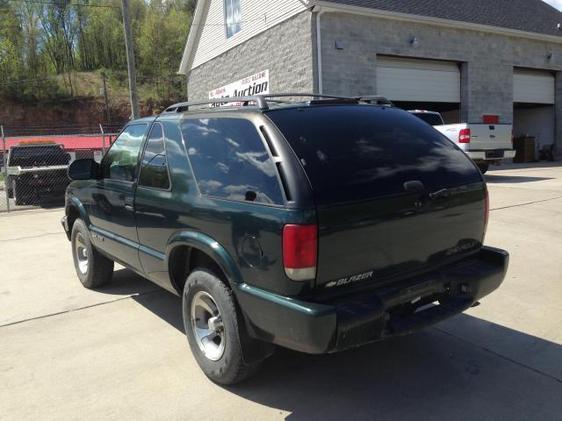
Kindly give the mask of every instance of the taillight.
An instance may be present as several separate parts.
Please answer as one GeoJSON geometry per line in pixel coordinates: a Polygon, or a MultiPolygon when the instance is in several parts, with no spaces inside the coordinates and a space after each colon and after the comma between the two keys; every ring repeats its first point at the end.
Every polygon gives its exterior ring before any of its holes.
{"type": "Polygon", "coordinates": [[[300,225],[290,224],[284,226],[283,233],[283,259],[285,271],[289,278],[296,281],[313,280],[316,276],[317,252],[318,232],[317,225],[300,225]]]}
{"type": "Polygon", "coordinates": [[[485,195],[484,214],[484,235],[486,232],[489,219],[490,208],[489,197],[488,189],[486,187],[485,191],[485,195]]]}
{"type": "Polygon", "coordinates": [[[459,133],[459,143],[466,144],[470,143],[471,137],[471,129],[461,129],[459,133]]]}

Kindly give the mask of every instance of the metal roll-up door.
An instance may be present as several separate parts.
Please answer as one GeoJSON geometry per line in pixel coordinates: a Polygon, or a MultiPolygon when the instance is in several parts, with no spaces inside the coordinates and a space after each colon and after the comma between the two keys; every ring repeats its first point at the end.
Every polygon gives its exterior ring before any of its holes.
{"type": "Polygon", "coordinates": [[[442,61],[385,57],[379,56],[377,62],[377,87],[378,93],[394,101],[415,102],[429,102],[460,103],[460,69],[457,63],[442,61]]]}
{"type": "Polygon", "coordinates": [[[555,78],[553,74],[547,71],[527,70],[514,70],[514,102],[518,103],[539,104],[555,104],[555,78]]]}

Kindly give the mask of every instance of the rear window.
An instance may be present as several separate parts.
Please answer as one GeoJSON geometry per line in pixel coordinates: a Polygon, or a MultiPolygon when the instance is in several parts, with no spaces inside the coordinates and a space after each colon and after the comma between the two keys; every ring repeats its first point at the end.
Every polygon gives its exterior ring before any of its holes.
{"type": "Polygon", "coordinates": [[[451,142],[434,129],[408,113],[402,110],[362,105],[298,108],[270,111],[268,115],[283,133],[300,160],[310,180],[317,204],[327,204],[363,200],[404,192],[404,181],[421,180],[429,191],[481,181],[480,175],[468,158],[451,142]]]}
{"type": "Polygon", "coordinates": [[[188,155],[200,190],[202,194],[233,200],[246,201],[279,205],[284,203],[275,165],[254,125],[247,120],[231,118],[212,118],[208,119],[187,119],[182,125],[182,130],[186,143],[188,155]]]}
{"type": "Polygon", "coordinates": [[[429,113],[411,113],[420,119],[433,126],[442,125],[444,124],[442,118],[439,114],[429,113]]]}

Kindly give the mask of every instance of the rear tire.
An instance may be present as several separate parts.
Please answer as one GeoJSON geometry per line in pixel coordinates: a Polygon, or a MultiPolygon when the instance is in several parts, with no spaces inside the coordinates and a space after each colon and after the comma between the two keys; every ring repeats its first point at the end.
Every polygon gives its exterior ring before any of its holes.
{"type": "Polygon", "coordinates": [[[243,355],[252,351],[249,344],[243,345],[241,338],[241,326],[243,321],[235,301],[232,290],[220,279],[216,275],[204,268],[197,268],[188,277],[184,287],[182,305],[185,332],[192,352],[205,375],[214,382],[223,385],[229,385],[238,383],[251,376],[259,367],[260,363],[245,363],[243,355]]]}
{"type": "Polygon", "coordinates": [[[489,170],[489,164],[487,163],[480,163],[476,165],[478,166],[483,175],[484,174],[489,170]]]}
{"type": "Polygon", "coordinates": [[[112,278],[114,266],[114,262],[103,255],[92,245],[87,227],[81,219],[76,219],[72,228],[71,241],[73,257],[76,272],[80,281],[85,288],[92,289],[97,288],[109,282],[112,278]]]}

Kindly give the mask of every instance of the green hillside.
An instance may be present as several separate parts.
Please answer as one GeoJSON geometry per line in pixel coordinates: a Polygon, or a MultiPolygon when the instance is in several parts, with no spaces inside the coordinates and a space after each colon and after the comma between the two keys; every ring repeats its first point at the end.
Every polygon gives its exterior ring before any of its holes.
{"type": "MultiPolygon", "coordinates": [[[[0,0],[0,101],[12,103],[33,103],[76,98],[102,98],[102,73],[106,75],[110,102],[117,105],[127,101],[128,91],[121,5],[119,0],[74,0],[0,0]]],[[[194,7],[195,0],[147,1],[131,0],[131,13],[140,98],[141,103],[165,104],[185,97],[185,80],[176,74],[189,28],[194,7]]]]}

